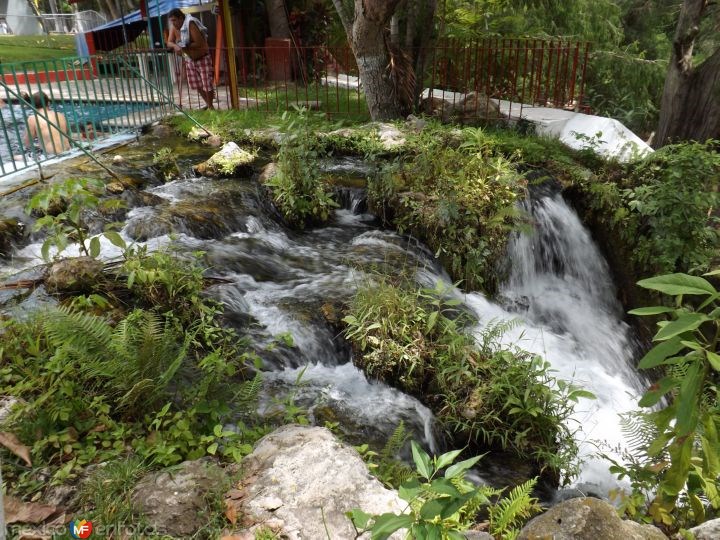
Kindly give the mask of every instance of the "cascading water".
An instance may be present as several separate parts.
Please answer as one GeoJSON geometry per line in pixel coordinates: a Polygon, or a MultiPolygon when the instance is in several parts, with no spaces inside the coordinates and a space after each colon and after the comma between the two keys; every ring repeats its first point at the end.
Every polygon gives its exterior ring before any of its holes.
{"type": "MultiPolygon", "coordinates": [[[[250,334],[252,344],[265,361],[266,393],[260,407],[271,410],[275,398],[292,391],[298,403],[308,407],[311,420],[339,422],[350,440],[384,442],[402,419],[414,437],[436,452],[441,450],[433,434],[434,415],[417,400],[383,384],[369,381],[350,361],[350,351],[321,314],[319,308],[326,302],[347,301],[372,269],[393,273],[412,268],[421,284],[443,281],[451,291],[450,279],[428,251],[416,241],[377,228],[373,216],[366,214],[363,191],[349,188],[340,193],[343,205],[329,226],[298,234],[286,229],[266,214],[253,182],[184,178],[148,189],[151,197],[141,200],[128,214],[122,234],[128,241],[137,240],[153,249],[167,244],[169,230],[181,231],[175,241],[178,250],[204,250],[212,273],[229,281],[212,289],[212,293],[225,304],[228,320],[250,334]],[[278,342],[273,337],[286,332],[293,336],[293,347],[278,342]],[[298,389],[293,385],[302,372],[302,384],[298,389]]],[[[526,210],[533,216],[534,232],[515,236],[509,248],[510,277],[501,290],[501,303],[492,302],[478,293],[457,294],[478,318],[477,334],[492,320],[521,319],[521,323],[504,336],[505,340],[548,359],[560,376],[596,393],[597,400],[580,402],[575,418],[582,428],[582,439],[606,441],[613,447],[622,442],[617,413],[634,408],[639,383],[631,366],[632,346],[606,265],[577,216],[558,195],[546,194],[528,200],[526,210]]],[[[610,480],[607,463],[590,456],[594,447],[583,443],[584,466],[579,482],[596,484],[595,492],[603,492],[610,480]]],[[[40,243],[34,243],[16,252],[13,264],[0,269],[0,275],[39,263],[40,243]]],[[[119,256],[118,250],[103,240],[103,257],[119,256]]],[[[352,172],[353,161],[343,160],[341,169],[352,172]]],[[[364,176],[363,163],[357,163],[359,175],[364,176]]]]}
{"type": "Polygon", "coordinates": [[[596,400],[580,400],[573,418],[581,430],[578,434],[583,465],[576,485],[604,494],[616,483],[609,473],[607,461],[594,456],[598,442],[605,454],[613,455],[623,443],[618,414],[635,409],[641,383],[632,365],[633,347],[628,326],[621,320],[622,310],[616,297],[608,266],[575,212],[566,204],[559,193],[552,194],[545,193],[528,199],[523,205],[533,221],[533,232],[514,235],[509,247],[510,277],[501,289],[502,307],[477,294],[467,294],[465,301],[475,312],[479,319],[478,332],[491,320],[520,319],[520,324],[505,334],[503,340],[540,355],[550,362],[558,378],[567,380],[595,394],[596,400]]]}

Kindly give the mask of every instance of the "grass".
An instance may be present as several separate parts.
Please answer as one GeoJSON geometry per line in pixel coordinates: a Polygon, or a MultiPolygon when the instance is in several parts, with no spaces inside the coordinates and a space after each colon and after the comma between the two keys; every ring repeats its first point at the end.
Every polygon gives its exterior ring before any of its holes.
{"type": "MultiPolygon", "coordinates": [[[[75,40],[72,34],[62,35],[18,36],[12,35],[0,37],[0,64],[3,71],[7,70],[7,63],[36,62],[44,60],[51,60],[76,55],[75,40]]],[[[23,69],[20,65],[15,69],[23,69]]]]}
{"type": "Polygon", "coordinates": [[[348,89],[314,83],[306,86],[293,83],[277,83],[257,87],[247,86],[239,88],[239,95],[241,100],[248,100],[248,109],[266,113],[281,113],[294,105],[309,107],[310,104],[317,104],[318,109],[332,117],[337,116],[359,122],[365,122],[370,120],[364,94],[355,89],[348,89]]]}

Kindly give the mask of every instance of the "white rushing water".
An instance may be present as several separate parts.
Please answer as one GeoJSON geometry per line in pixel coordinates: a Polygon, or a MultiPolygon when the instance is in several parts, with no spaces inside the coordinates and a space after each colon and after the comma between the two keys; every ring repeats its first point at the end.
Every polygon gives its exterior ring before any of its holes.
{"type": "Polygon", "coordinates": [[[468,294],[464,301],[479,317],[478,333],[492,320],[520,319],[520,324],[505,335],[503,341],[542,356],[550,362],[558,378],[567,380],[595,394],[596,400],[582,399],[576,407],[572,429],[581,428],[578,433],[581,456],[584,462],[575,486],[587,485],[604,494],[618,482],[608,472],[609,463],[595,456],[598,442],[607,454],[615,454],[610,448],[622,447],[623,441],[618,414],[635,409],[641,383],[632,363],[633,349],[629,328],[621,319],[622,309],[616,297],[608,266],[575,212],[557,195],[539,198],[525,203],[534,224],[534,232],[515,235],[509,246],[510,277],[500,293],[507,300],[506,309],[478,294],[468,294]]]}

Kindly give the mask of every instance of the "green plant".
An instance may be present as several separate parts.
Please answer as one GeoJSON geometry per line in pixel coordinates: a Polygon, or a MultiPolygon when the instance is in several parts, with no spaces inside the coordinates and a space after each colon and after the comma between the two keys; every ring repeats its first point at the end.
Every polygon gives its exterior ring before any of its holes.
{"type": "Polygon", "coordinates": [[[180,174],[180,169],[175,158],[175,152],[170,148],[166,147],[162,147],[154,154],[152,162],[162,176],[164,181],[167,182],[179,176],[180,174]]]}
{"type": "MultiPolygon", "coordinates": [[[[718,405],[718,373],[720,369],[720,292],[705,278],[683,274],[669,274],[639,281],[638,286],[674,297],[674,306],[658,306],[635,309],[630,314],[645,316],[663,315],[670,318],[658,322],[659,329],[653,339],[655,345],[640,361],[638,368],[661,371],[662,377],[650,387],[639,402],[639,406],[651,409],[640,417],[636,449],[640,455],[628,466],[617,464],[611,469],[622,477],[631,477],[634,490],[625,509],[641,517],[645,515],[668,527],[702,522],[720,509],[720,436],[720,409],[718,405]],[[651,486],[655,494],[647,506],[642,504],[643,488],[651,486]]],[[[720,271],[713,271],[706,276],[720,275],[720,271]]]]}
{"type": "Polygon", "coordinates": [[[432,124],[421,133],[410,138],[408,152],[369,179],[369,193],[372,206],[379,209],[392,208],[392,222],[401,232],[411,234],[425,241],[456,281],[462,281],[466,288],[493,290],[496,285],[495,264],[503,254],[509,232],[516,222],[515,202],[522,189],[522,182],[511,161],[493,151],[490,139],[480,130],[468,128],[455,135],[448,130],[432,124]]]}
{"type": "Polygon", "coordinates": [[[489,500],[502,492],[486,486],[475,487],[466,478],[466,472],[480,460],[481,456],[454,463],[462,451],[456,450],[432,458],[412,440],[411,445],[416,471],[415,476],[400,486],[399,497],[408,503],[402,514],[388,513],[372,516],[357,508],[347,513],[355,528],[357,537],[369,531],[373,540],[385,539],[399,529],[408,529],[408,538],[417,539],[460,540],[464,538],[463,532],[469,529],[481,508],[489,507],[491,532],[501,538],[514,539],[517,535],[516,525],[540,509],[536,500],[529,495],[536,481],[531,481],[511,491],[506,499],[501,500],[494,508],[489,500]]]}
{"type": "Polygon", "coordinates": [[[401,421],[382,449],[378,452],[371,450],[367,444],[356,447],[372,474],[373,474],[387,486],[391,488],[396,488],[408,479],[412,474],[412,470],[403,462],[398,460],[398,455],[405,445],[409,438],[403,421],[401,421]]]}
{"type": "Polygon", "coordinates": [[[79,500],[79,504],[89,511],[89,518],[105,525],[137,524],[139,517],[133,506],[131,499],[132,490],[140,479],[148,470],[148,466],[136,456],[128,456],[97,467],[81,484],[79,500]]]}
{"type": "MultiPolygon", "coordinates": [[[[41,253],[46,262],[50,260],[50,248],[54,246],[57,250],[56,256],[63,252],[71,242],[76,242],[81,253],[87,256],[96,257],[100,254],[100,241],[98,236],[88,238],[88,230],[83,214],[96,210],[105,211],[113,211],[123,207],[124,203],[118,199],[100,199],[99,194],[104,190],[104,185],[100,180],[83,178],[81,179],[69,179],[62,182],[53,183],[41,190],[32,197],[27,206],[28,212],[38,211],[44,214],[34,223],[34,230],[46,230],[47,237],[42,246],[41,253]],[[50,212],[60,207],[60,212],[50,212]]],[[[102,233],[108,240],[119,247],[125,249],[125,242],[116,231],[109,230],[102,233]]]]}
{"type": "Polygon", "coordinates": [[[446,428],[459,440],[470,440],[474,444],[509,449],[524,457],[528,457],[558,473],[563,470],[566,478],[572,477],[577,449],[568,423],[576,400],[592,395],[554,378],[547,362],[520,349],[502,345],[499,338],[506,327],[489,325],[484,331],[484,338],[479,342],[466,329],[475,322],[458,309],[459,300],[449,297],[440,287],[434,290],[419,289],[413,284],[376,276],[374,282],[359,288],[344,321],[347,326],[345,334],[356,350],[354,360],[369,376],[383,380],[424,399],[435,411],[446,428]]]}
{"type": "Polygon", "coordinates": [[[626,232],[626,239],[631,240],[637,235],[637,242],[634,255],[638,262],[646,268],[655,272],[689,271],[707,271],[717,252],[720,238],[718,233],[716,209],[720,200],[717,189],[720,173],[720,158],[711,141],[706,144],[686,143],[664,147],[636,165],[631,172],[630,181],[632,185],[622,193],[631,218],[631,225],[626,232]]]}
{"type": "Polygon", "coordinates": [[[287,121],[284,134],[278,155],[277,172],[265,182],[272,192],[273,201],[288,223],[302,229],[308,225],[324,223],[329,219],[331,210],[338,206],[333,200],[329,190],[322,181],[317,164],[322,155],[317,138],[309,132],[304,120],[304,114],[301,110],[297,119],[283,115],[283,119],[287,121]]]}

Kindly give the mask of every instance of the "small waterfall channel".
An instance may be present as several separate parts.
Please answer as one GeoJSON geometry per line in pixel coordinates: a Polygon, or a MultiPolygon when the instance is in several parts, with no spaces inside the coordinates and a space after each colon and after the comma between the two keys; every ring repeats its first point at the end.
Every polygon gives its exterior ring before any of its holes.
{"type": "MultiPolygon", "coordinates": [[[[350,350],[321,314],[324,305],[348,300],[359,285],[370,279],[369,269],[390,272],[413,268],[419,283],[444,282],[478,318],[477,332],[492,321],[518,319],[518,324],[502,339],[547,358],[559,376],[595,393],[597,400],[582,400],[576,411],[582,454],[587,459],[576,485],[595,485],[599,494],[612,482],[607,463],[591,456],[595,448],[587,441],[598,440],[613,446],[623,444],[617,414],[634,408],[640,382],[632,367],[633,348],[629,328],[622,321],[622,310],[615,297],[609,269],[575,212],[565,203],[559,193],[538,192],[525,203],[534,223],[533,231],[513,237],[508,254],[509,278],[496,302],[476,293],[465,294],[452,288],[451,280],[426,248],[417,241],[380,228],[374,216],[365,213],[364,190],[344,187],[341,196],[344,208],[337,210],[329,226],[299,233],[284,228],[267,213],[253,181],[183,178],[146,189],[153,204],[138,203],[126,214],[122,235],[155,250],[170,243],[169,230],[175,231],[175,249],[187,251],[203,250],[211,273],[227,280],[209,291],[225,305],[228,321],[250,333],[253,345],[264,361],[266,388],[260,407],[268,412],[290,391],[296,404],[307,408],[311,422],[335,421],[351,442],[384,442],[402,419],[414,437],[435,452],[443,450],[431,411],[418,400],[384,384],[370,381],[352,364],[350,350]],[[291,334],[294,345],[283,344],[277,335],[291,334]]],[[[39,263],[40,241],[17,250],[10,264],[0,267],[0,277],[16,274],[39,263]]],[[[0,292],[0,310],[16,312],[24,306],[53,301],[36,292],[29,304],[13,300],[11,293],[0,292]]],[[[119,254],[115,247],[103,241],[102,257],[112,258],[119,254]]],[[[362,163],[357,162],[359,177],[366,173],[362,163]]]]}

